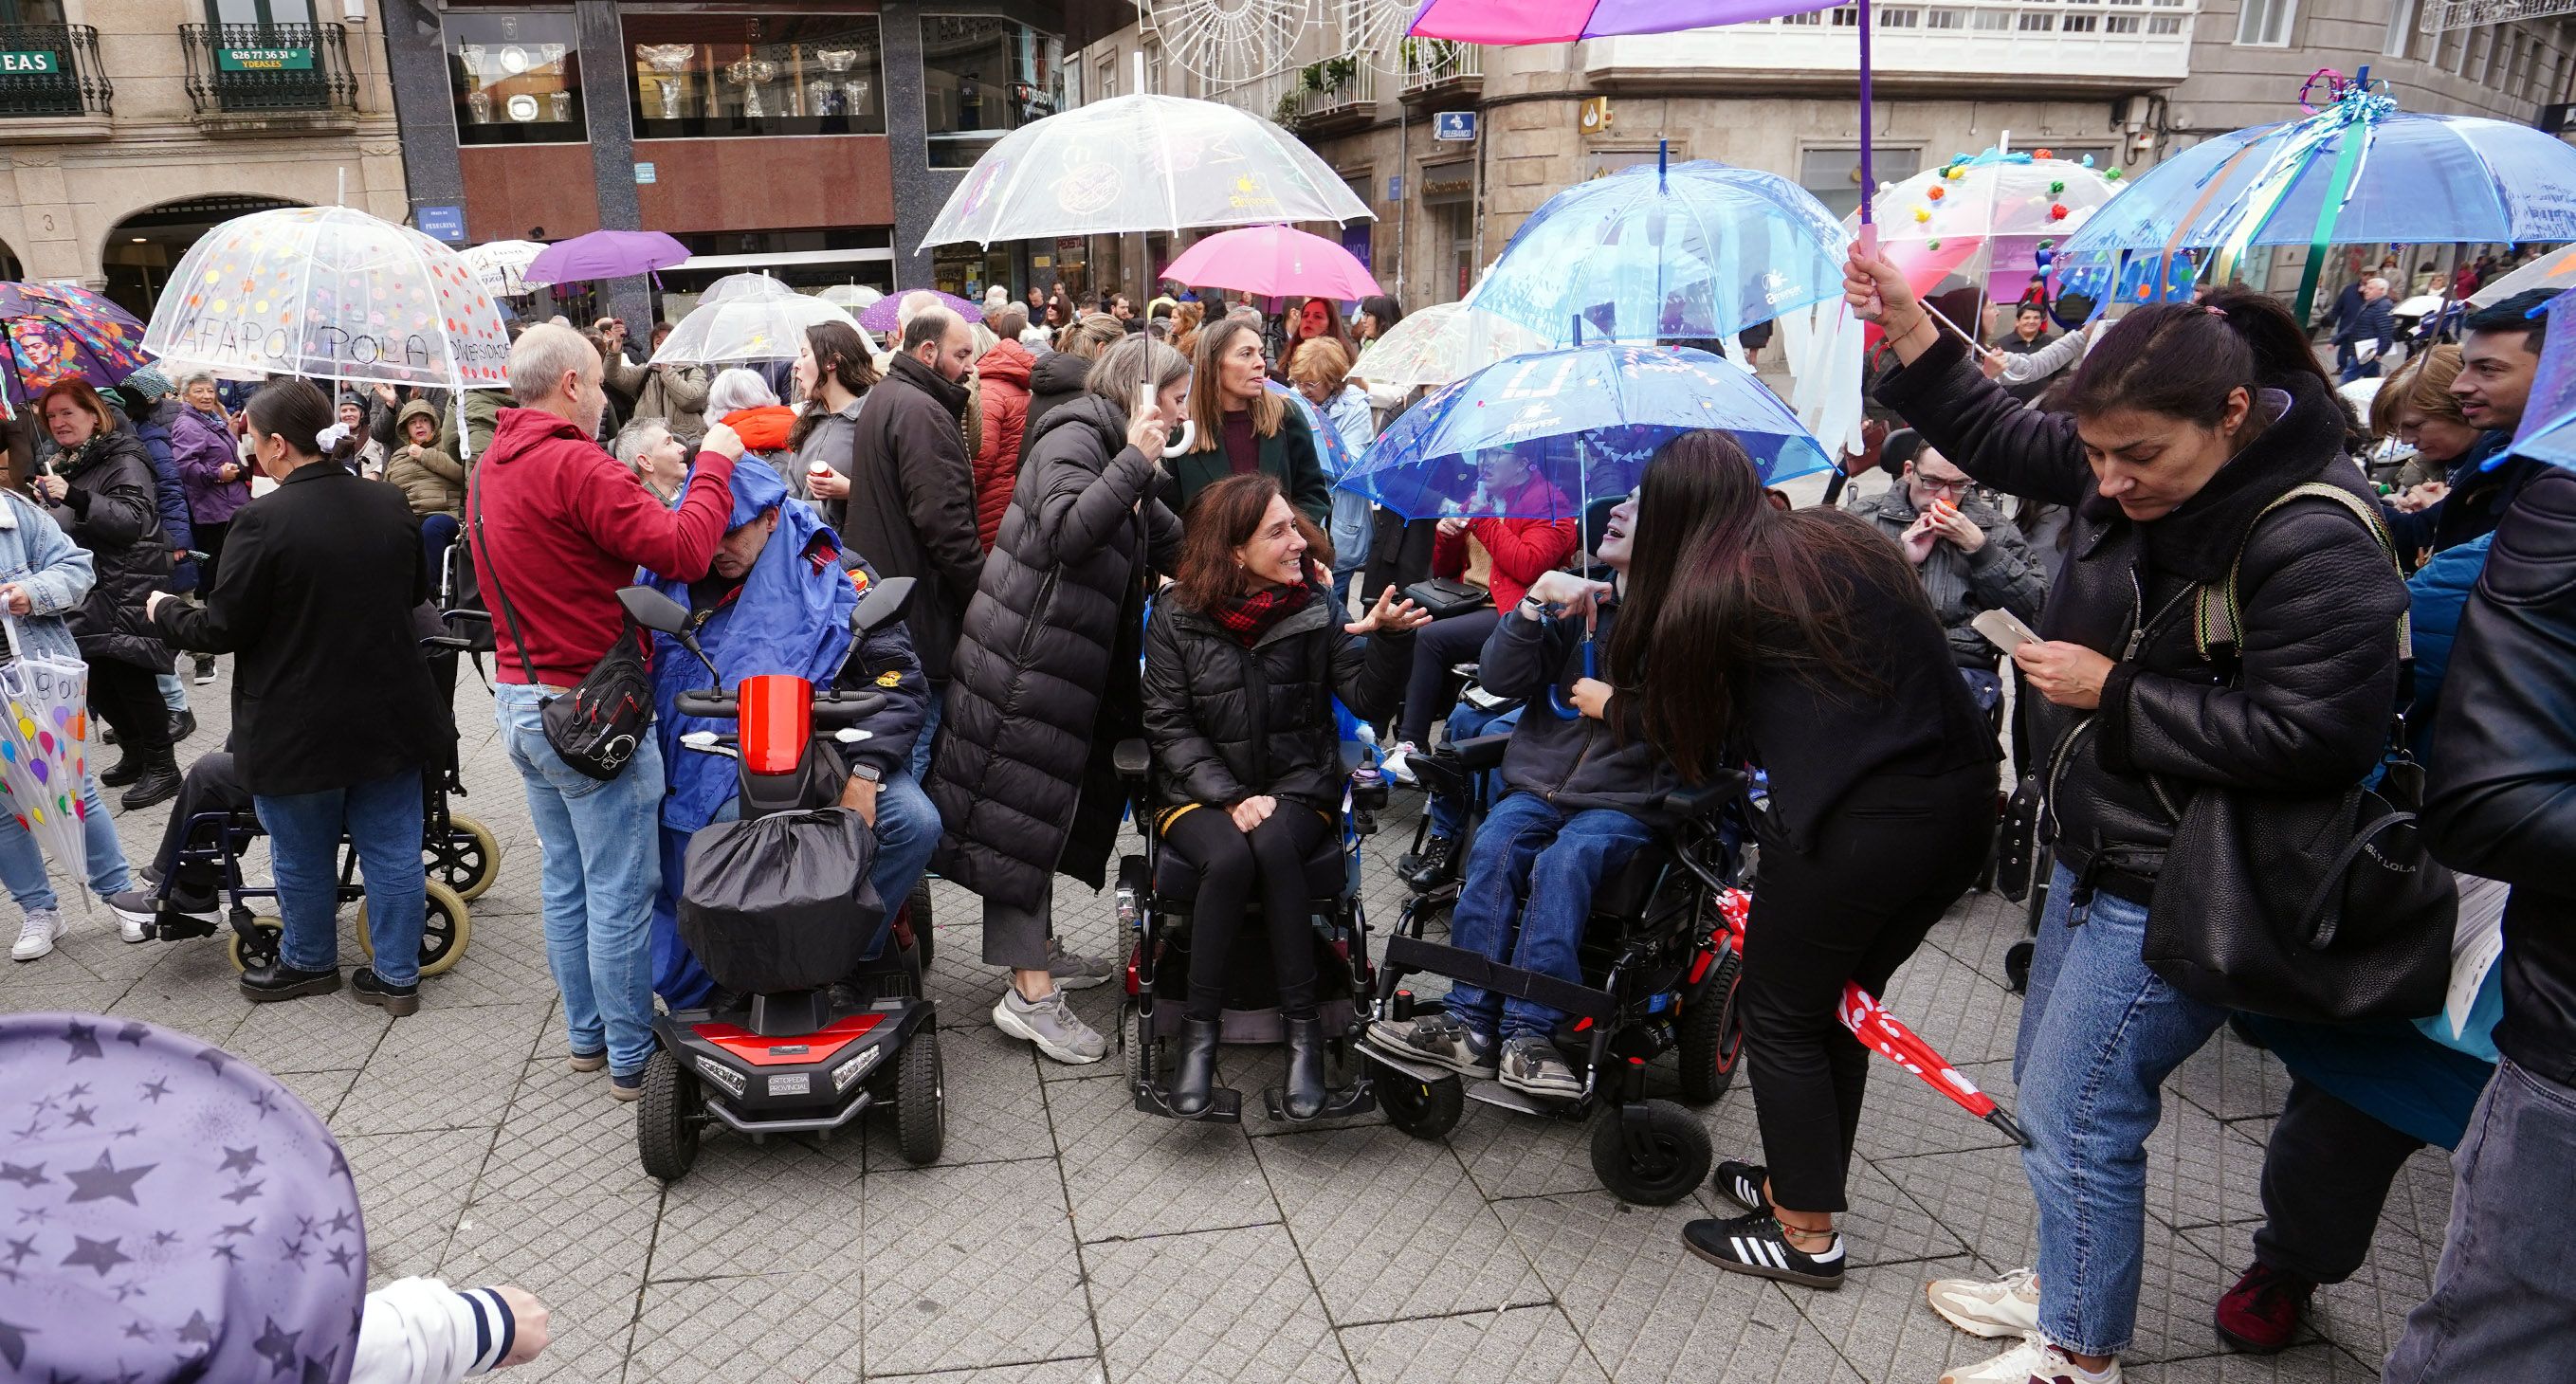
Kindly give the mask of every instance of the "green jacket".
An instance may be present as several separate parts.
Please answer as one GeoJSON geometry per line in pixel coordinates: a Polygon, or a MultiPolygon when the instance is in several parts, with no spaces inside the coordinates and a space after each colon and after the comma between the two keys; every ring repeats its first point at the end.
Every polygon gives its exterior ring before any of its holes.
{"type": "MultiPolygon", "coordinates": [[[[1320,527],[1328,524],[1332,498],[1331,481],[1321,462],[1317,446],[1301,409],[1283,399],[1282,423],[1276,434],[1258,439],[1259,470],[1277,479],[1293,505],[1320,527]]],[[[1204,448],[1165,457],[1164,463],[1172,482],[1164,486],[1166,504],[1177,514],[1186,515],[1187,507],[1201,490],[1233,474],[1219,438],[1206,438],[1204,448]]]]}
{"type": "MultiPolygon", "coordinates": [[[[513,405],[507,391],[495,389],[473,389],[464,392],[462,409],[472,453],[462,459],[469,474],[492,444],[499,410],[513,405]]],[[[442,422],[437,444],[438,450],[453,459],[458,456],[457,411],[452,408],[442,412],[442,422]]]]}

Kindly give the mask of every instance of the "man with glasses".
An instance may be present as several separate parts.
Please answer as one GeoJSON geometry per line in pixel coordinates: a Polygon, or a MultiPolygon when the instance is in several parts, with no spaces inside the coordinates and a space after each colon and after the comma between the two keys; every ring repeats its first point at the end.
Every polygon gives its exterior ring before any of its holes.
{"type": "Polygon", "coordinates": [[[2046,596],[2048,580],[2022,532],[1989,501],[1974,492],[1974,481],[1934,449],[1923,446],[1903,461],[1896,484],[1854,506],[1853,512],[1875,524],[1901,547],[1916,571],[1947,634],[1954,659],[1984,710],[1991,711],[2000,699],[1999,650],[1969,623],[1984,610],[2005,610],[2026,623],[2035,623],[2046,596]]]}

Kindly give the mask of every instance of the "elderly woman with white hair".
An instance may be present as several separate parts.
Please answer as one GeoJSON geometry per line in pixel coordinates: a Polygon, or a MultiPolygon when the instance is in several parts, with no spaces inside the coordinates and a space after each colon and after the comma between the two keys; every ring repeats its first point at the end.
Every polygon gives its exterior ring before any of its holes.
{"type": "Polygon", "coordinates": [[[757,371],[741,367],[729,367],[720,372],[709,386],[706,414],[732,428],[741,438],[746,449],[783,472],[791,468],[793,455],[791,436],[795,421],[795,411],[783,405],[775,391],[757,371]]]}

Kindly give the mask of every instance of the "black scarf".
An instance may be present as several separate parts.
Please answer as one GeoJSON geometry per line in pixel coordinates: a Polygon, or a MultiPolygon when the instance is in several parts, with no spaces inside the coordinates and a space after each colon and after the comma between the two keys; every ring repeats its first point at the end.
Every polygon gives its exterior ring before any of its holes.
{"type": "Polygon", "coordinates": [[[903,352],[894,356],[889,377],[901,379],[926,393],[941,405],[953,418],[962,419],[968,398],[968,389],[962,381],[950,381],[909,353],[903,352]]]}

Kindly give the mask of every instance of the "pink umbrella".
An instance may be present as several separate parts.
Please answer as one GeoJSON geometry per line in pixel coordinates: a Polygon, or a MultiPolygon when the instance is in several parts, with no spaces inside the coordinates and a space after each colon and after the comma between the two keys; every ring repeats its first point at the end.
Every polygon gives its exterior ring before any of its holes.
{"type": "Polygon", "coordinates": [[[1317,297],[1346,302],[1384,292],[1365,267],[1343,245],[1281,224],[1240,228],[1207,237],[1189,247],[1157,277],[1187,284],[1239,290],[1265,297],[1317,297]]]}

